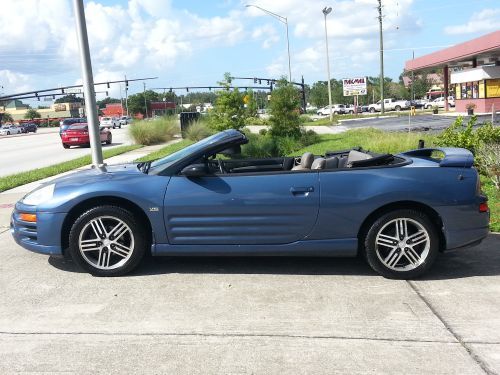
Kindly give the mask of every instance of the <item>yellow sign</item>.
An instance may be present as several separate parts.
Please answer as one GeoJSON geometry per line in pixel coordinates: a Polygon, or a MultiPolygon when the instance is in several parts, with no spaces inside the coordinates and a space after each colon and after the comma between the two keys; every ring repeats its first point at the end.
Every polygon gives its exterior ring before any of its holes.
{"type": "Polygon", "coordinates": [[[493,79],[491,80],[486,80],[486,93],[488,98],[491,98],[500,97],[500,79],[493,79]]]}
{"type": "Polygon", "coordinates": [[[250,100],[250,99],[249,95],[245,95],[243,98],[243,100],[244,104],[248,104],[250,100]]]}

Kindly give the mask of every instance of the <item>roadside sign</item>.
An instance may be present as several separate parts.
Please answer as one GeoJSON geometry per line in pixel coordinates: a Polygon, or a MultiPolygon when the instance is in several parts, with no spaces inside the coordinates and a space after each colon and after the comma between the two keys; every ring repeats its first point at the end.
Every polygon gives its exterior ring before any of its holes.
{"type": "Polygon", "coordinates": [[[70,94],[78,94],[82,93],[82,89],[80,88],[67,88],[69,89],[65,89],[65,93],[70,94]]]}
{"type": "Polygon", "coordinates": [[[48,102],[53,101],[53,98],[51,97],[45,97],[44,96],[43,101],[48,102]]]}
{"type": "Polygon", "coordinates": [[[352,96],[367,95],[367,81],[366,77],[358,77],[354,78],[343,79],[343,96],[352,96]]]}

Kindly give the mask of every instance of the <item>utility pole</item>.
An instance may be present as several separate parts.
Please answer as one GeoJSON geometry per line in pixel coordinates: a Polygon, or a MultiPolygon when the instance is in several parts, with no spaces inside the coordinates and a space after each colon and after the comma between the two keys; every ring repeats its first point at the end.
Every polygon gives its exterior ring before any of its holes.
{"type": "Polygon", "coordinates": [[[83,92],[87,99],[85,103],[89,135],[91,147],[91,151],[93,166],[101,171],[105,171],[105,165],[103,161],[102,148],[100,137],[99,125],[95,95],[92,69],[90,55],[87,30],[85,17],[83,0],[73,0],[76,24],[77,37],[78,41],[83,82],[83,92]]]}
{"type": "Polygon", "coordinates": [[[383,44],[383,31],[382,0],[378,0],[379,5],[378,6],[379,31],[380,45],[380,90],[381,110],[381,114],[385,114],[384,101],[384,67],[383,44]]]}
{"type": "MultiPolygon", "coordinates": [[[[413,87],[414,81],[414,72],[412,69],[411,76],[411,100],[415,100],[414,89],[414,85],[413,87]]],[[[414,59],[414,51],[413,49],[412,56],[413,61],[414,59]]]]}
{"type": "Polygon", "coordinates": [[[147,118],[148,114],[147,108],[146,91],[146,84],[147,83],[143,82],[143,91],[144,95],[145,111],[145,118],[147,118]]]}

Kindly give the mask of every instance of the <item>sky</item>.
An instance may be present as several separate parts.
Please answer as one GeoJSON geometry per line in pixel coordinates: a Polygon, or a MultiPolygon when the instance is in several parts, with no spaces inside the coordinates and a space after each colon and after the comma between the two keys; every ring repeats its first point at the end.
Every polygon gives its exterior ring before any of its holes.
{"type": "MultiPolygon", "coordinates": [[[[379,42],[377,0],[95,0],[84,1],[95,82],[122,79],[126,73],[128,78],[158,77],[155,81],[147,81],[147,88],[215,85],[227,71],[234,76],[279,78],[288,75],[288,64],[285,25],[257,8],[244,5],[254,4],[287,18],[289,27],[292,79],[297,82],[303,77],[308,84],[326,79],[325,25],[322,10],[326,5],[334,8],[327,18],[331,77],[336,79],[379,75],[379,42]]],[[[2,0],[0,16],[0,95],[81,83],[81,70],[76,39],[76,30],[72,0],[2,0]]],[[[497,30],[500,26],[500,0],[383,0],[385,75],[397,80],[402,71],[406,60],[426,54],[497,30]]],[[[120,84],[110,86],[108,95],[120,98],[120,84]]],[[[129,94],[143,90],[142,82],[130,83],[129,94]]],[[[103,98],[106,93],[97,93],[97,99],[103,98]]],[[[237,81],[237,85],[244,86],[244,81],[237,81]]]]}

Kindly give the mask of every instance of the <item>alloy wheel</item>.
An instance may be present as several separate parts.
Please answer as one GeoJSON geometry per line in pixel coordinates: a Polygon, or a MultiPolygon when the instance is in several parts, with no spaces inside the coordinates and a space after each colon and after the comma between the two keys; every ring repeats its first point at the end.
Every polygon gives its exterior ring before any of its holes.
{"type": "Polygon", "coordinates": [[[422,224],[415,220],[410,218],[396,218],[385,224],[378,232],[375,239],[375,248],[377,256],[384,266],[392,270],[399,271],[409,271],[417,268],[426,260],[429,254],[431,242],[429,233],[422,224]]]}
{"type": "Polygon", "coordinates": [[[81,255],[85,261],[93,267],[102,270],[110,270],[118,268],[122,266],[129,260],[133,253],[134,249],[134,234],[128,225],[122,220],[113,216],[100,216],[91,220],[84,226],[79,235],[78,246],[81,255]]]}

